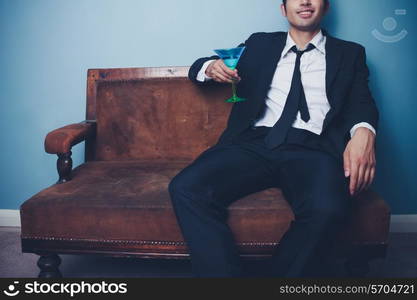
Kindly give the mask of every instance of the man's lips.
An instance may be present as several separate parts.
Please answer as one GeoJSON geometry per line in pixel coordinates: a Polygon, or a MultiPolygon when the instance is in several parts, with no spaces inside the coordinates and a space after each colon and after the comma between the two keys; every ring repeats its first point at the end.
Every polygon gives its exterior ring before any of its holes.
{"type": "Polygon", "coordinates": [[[312,8],[308,9],[303,9],[298,11],[297,13],[308,12],[314,12],[314,9],[310,9],[312,8]]]}
{"type": "Polygon", "coordinates": [[[296,13],[298,14],[302,17],[311,17],[313,15],[314,11],[315,10],[309,9],[304,9],[306,10],[302,10],[296,13]]]}

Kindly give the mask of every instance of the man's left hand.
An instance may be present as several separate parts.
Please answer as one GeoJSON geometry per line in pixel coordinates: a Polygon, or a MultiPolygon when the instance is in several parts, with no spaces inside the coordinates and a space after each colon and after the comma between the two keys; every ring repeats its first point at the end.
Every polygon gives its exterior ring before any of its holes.
{"type": "Polygon", "coordinates": [[[365,189],[368,189],[374,178],[375,174],[376,161],[375,156],[375,134],[369,128],[361,127],[356,129],[355,133],[347,145],[343,155],[344,163],[345,177],[350,177],[349,191],[352,196],[360,192],[365,189]]]}

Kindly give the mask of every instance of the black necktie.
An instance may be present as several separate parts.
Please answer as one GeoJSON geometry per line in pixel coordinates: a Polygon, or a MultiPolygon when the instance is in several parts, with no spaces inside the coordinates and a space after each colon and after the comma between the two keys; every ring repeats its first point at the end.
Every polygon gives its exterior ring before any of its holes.
{"type": "Polygon", "coordinates": [[[290,90],[282,113],[279,119],[272,128],[265,138],[265,142],[268,148],[271,149],[276,147],[283,143],[289,129],[295,120],[297,115],[298,110],[300,110],[302,120],[306,122],[310,119],[306,100],[301,80],[300,63],[301,56],[306,52],[310,51],[316,47],[312,44],[309,44],[306,50],[299,51],[295,45],[290,49],[297,54],[290,90]]]}

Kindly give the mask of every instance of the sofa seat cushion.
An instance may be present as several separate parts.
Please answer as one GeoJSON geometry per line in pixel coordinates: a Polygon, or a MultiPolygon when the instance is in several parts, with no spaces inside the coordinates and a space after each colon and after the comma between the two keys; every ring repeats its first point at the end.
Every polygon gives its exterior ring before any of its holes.
{"type": "MultiPolygon", "coordinates": [[[[114,241],[164,241],[183,244],[183,239],[172,207],[168,189],[169,182],[179,171],[188,165],[189,161],[150,162],[142,161],[93,161],[82,164],[73,170],[72,180],[62,184],[55,184],[39,192],[21,205],[22,239],[40,239],[45,238],[83,240],[114,241]]],[[[229,224],[239,244],[246,245],[273,245],[277,243],[288,228],[294,217],[291,209],[279,189],[271,188],[266,190],[246,196],[233,203],[229,208],[229,224]]],[[[383,200],[375,196],[368,196],[356,200],[354,220],[341,237],[379,243],[386,240],[384,230],[387,223],[388,210],[383,200]]]]}

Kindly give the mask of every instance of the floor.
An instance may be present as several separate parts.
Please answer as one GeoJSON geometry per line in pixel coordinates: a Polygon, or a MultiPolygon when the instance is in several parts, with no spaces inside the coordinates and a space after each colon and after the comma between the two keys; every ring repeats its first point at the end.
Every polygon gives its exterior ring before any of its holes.
{"type": "MultiPolygon", "coordinates": [[[[129,277],[191,277],[191,266],[189,260],[145,260],[134,258],[103,257],[92,255],[60,255],[62,261],[60,269],[64,277],[77,277],[92,278],[99,277],[106,278],[129,277]]],[[[386,278],[390,277],[405,278],[417,278],[417,233],[390,233],[388,251],[386,259],[377,259],[371,262],[371,270],[367,277],[386,278]]],[[[38,255],[21,252],[20,237],[20,227],[0,227],[0,277],[29,278],[37,277],[39,270],[37,264],[38,255]]],[[[262,276],[262,262],[246,262],[247,271],[254,276],[262,276]]],[[[346,277],[343,267],[343,261],[338,260],[333,263],[332,277],[346,277]]]]}

